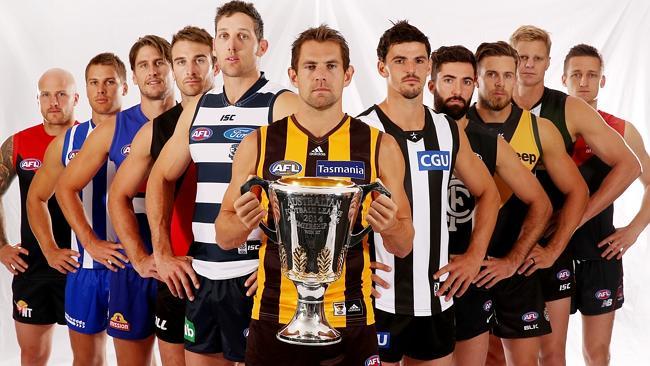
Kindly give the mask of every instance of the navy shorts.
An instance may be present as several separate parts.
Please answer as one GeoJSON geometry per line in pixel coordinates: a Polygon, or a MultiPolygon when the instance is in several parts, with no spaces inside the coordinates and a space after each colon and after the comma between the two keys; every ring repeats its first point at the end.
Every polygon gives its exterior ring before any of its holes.
{"type": "Polygon", "coordinates": [[[575,260],[577,289],[573,303],[573,312],[579,310],[584,315],[599,315],[611,312],[621,308],[624,302],[623,277],[623,269],[622,260],[614,259],[609,260],[605,259],[600,260],[575,260]]]}
{"type": "Polygon", "coordinates": [[[488,289],[471,284],[467,291],[460,297],[454,298],[455,315],[456,323],[456,340],[461,341],[468,340],[491,330],[494,322],[494,313],[492,297],[488,289]]]}
{"type": "Polygon", "coordinates": [[[157,288],[157,281],[152,278],[142,278],[131,266],[116,272],[112,272],[110,278],[109,321],[108,335],[118,339],[133,340],[139,340],[147,338],[154,333],[154,312],[157,288]]]}
{"type": "Polygon", "coordinates": [[[79,268],[75,274],[71,272],[67,274],[65,293],[65,318],[69,328],[70,329],[83,334],[94,334],[105,330],[108,325],[108,311],[110,280],[111,271],[107,269],[89,269],[79,268]]]}

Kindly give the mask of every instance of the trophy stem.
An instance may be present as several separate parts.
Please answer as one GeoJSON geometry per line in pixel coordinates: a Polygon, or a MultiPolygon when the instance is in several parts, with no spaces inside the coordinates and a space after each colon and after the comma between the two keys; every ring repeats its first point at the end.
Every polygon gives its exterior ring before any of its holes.
{"type": "Polygon", "coordinates": [[[324,294],[328,284],[293,282],[296,286],[298,294],[298,298],[297,309],[291,321],[277,333],[277,339],[287,343],[305,345],[328,345],[335,344],[341,341],[340,333],[329,325],[324,312],[324,294]]]}

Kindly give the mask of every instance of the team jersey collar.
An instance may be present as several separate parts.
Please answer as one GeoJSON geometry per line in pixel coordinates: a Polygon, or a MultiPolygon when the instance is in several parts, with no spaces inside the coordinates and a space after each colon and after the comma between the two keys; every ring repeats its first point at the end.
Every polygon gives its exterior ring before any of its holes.
{"type": "Polygon", "coordinates": [[[327,133],[321,137],[316,137],[298,121],[295,115],[293,114],[288,118],[299,130],[307,135],[309,139],[318,144],[320,144],[325,141],[333,134],[341,128],[350,118],[348,114],[345,112],[343,117],[339,123],[327,133]]]}
{"type": "Polygon", "coordinates": [[[379,119],[384,125],[388,124],[408,141],[417,142],[423,138],[425,133],[430,127],[433,123],[433,121],[428,109],[425,105],[421,106],[425,109],[425,121],[423,129],[419,130],[413,130],[405,131],[391,120],[381,109],[376,103],[373,107],[376,112],[379,119]]]}
{"type": "Polygon", "coordinates": [[[260,71],[260,76],[256,82],[243,94],[237,102],[233,104],[228,100],[225,89],[225,84],[222,88],[222,92],[223,98],[227,105],[241,106],[241,105],[246,103],[246,101],[262,88],[269,81],[265,77],[264,71],[260,71]]]}

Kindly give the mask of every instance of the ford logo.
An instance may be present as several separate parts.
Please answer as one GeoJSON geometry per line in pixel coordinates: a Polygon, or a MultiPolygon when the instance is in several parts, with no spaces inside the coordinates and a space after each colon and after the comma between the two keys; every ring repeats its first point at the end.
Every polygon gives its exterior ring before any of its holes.
{"type": "Polygon", "coordinates": [[[255,129],[244,127],[240,127],[236,128],[233,128],[229,129],[224,132],[223,136],[227,139],[235,141],[242,141],[247,135],[251,133],[255,129]]]}

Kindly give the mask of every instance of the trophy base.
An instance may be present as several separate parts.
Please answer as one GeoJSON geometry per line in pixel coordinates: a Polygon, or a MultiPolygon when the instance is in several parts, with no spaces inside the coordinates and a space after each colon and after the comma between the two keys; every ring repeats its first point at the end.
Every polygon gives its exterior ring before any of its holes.
{"type": "Polygon", "coordinates": [[[290,322],[277,333],[277,339],[284,342],[292,344],[301,345],[324,346],[338,343],[342,340],[340,333],[329,325],[325,316],[323,306],[323,296],[318,296],[317,298],[311,297],[307,300],[301,296],[301,290],[312,290],[323,294],[327,285],[318,284],[314,285],[308,284],[296,283],[298,290],[298,304],[296,312],[290,322]]]}

